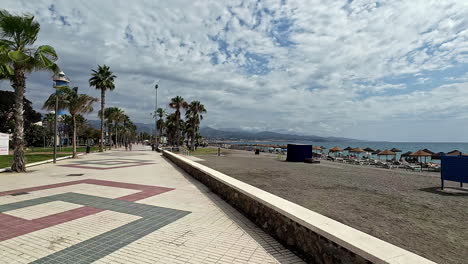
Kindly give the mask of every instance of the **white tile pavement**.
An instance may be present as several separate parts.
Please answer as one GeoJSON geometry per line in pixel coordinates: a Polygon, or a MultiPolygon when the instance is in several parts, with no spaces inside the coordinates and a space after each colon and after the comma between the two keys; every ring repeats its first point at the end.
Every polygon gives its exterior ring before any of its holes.
{"type": "MultiPolygon", "coordinates": [[[[89,161],[129,159],[142,160],[156,163],[151,165],[105,170],[97,170],[74,168],[65,168],[57,165],[76,164],[77,160],[65,160],[55,164],[47,164],[35,167],[34,171],[23,174],[0,173],[0,192],[15,189],[86,179],[92,179],[175,188],[174,190],[140,200],[137,203],[188,211],[191,213],[99,259],[94,263],[302,263],[302,260],[265,233],[237,211],[211,192],[203,185],[194,180],[157,153],[148,151],[134,151],[130,152],[115,151],[84,156],[77,161],[89,161]],[[81,177],[65,176],[72,173],[84,173],[81,177]]],[[[111,211],[104,211],[6,240],[0,242],[0,263],[27,263],[59,251],[135,220],[140,217],[111,211]]],[[[0,205],[67,192],[76,192],[84,194],[109,198],[115,198],[136,193],[138,190],[87,184],[77,184],[58,188],[35,191],[19,196],[0,196],[0,205]]],[[[51,202],[7,212],[23,219],[31,219],[75,208],[74,203],[51,202]]]]}

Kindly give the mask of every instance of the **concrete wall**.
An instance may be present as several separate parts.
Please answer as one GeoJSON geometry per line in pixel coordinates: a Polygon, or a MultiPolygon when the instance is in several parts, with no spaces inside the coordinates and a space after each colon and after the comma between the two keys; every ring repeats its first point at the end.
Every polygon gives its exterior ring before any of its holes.
{"type": "Polygon", "coordinates": [[[163,155],[196,179],[204,184],[214,192],[241,212],[263,229],[292,250],[303,256],[309,263],[321,263],[325,264],[344,263],[434,263],[426,259],[338,222],[274,195],[228,176],[217,171],[178,155],[164,150],[163,155]]]}

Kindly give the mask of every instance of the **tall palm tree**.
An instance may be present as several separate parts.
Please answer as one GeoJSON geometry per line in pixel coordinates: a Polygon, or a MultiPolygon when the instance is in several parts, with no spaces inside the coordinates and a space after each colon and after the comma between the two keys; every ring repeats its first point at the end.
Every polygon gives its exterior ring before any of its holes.
{"type": "Polygon", "coordinates": [[[181,109],[186,109],[188,106],[187,102],[180,96],[175,96],[177,97],[172,98],[170,104],[169,102],[169,107],[170,107],[176,110],[175,113],[175,136],[176,146],[180,145],[179,144],[180,136],[180,123],[181,109]]]}
{"type": "Polygon", "coordinates": [[[13,15],[4,10],[0,10],[0,78],[9,80],[15,92],[15,127],[13,137],[15,149],[13,163],[11,169],[16,172],[22,172],[26,171],[24,156],[24,148],[25,144],[24,135],[24,124],[23,113],[24,107],[23,102],[26,84],[26,75],[32,71],[45,70],[55,72],[59,71],[58,66],[54,63],[58,57],[53,47],[47,45],[43,45],[36,48],[32,46],[35,42],[40,29],[39,23],[34,20],[34,16],[30,15],[13,15]]]}
{"type": "MultiPolygon", "coordinates": [[[[73,158],[76,158],[76,139],[77,129],[76,120],[76,116],[80,114],[85,114],[89,113],[93,111],[93,103],[98,101],[98,99],[85,94],[78,94],[78,87],[70,88],[66,86],[56,88],[60,90],[58,96],[60,96],[59,105],[60,109],[65,109],[69,111],[71,117],[73,134],[72,138],[73,150],[73,158]]],[[[55,99],[58,93],[53,93],[55,94],[51,94],[44,104],[43,108],[49,110],[53,110],[55,107],[55,99]]]]}
{"type": "MultiPolygon", "coordinates": [[[[89,85],[96,88],[96,89],[101,90],[101,113],[104,113],[105,105],[105,94],[107,90],[112,91],[115,89],[114,81],[116,77],[110,69],[109,66],[104,65],[102,66],[98,65],[98,70],[92,70],[92,76],[89,80],[89,85]]],[[[104,116],[100,114],[101,124],[101,133],[100,152],[102,152],[104,148],[104,116]]]]}
{"type": "Polygon", "coordinates": [[[198,133],[201,120],[203,120],[203,114],[207,112],[203,104],[200,103],[200,101],[192,101],[188,106],[188,111],[187,109],[186,115],[187,123],[189,124],[191,135],[190,134],[191,142],[191,149],[194,150],[195,148],[195,138],[197,133],[198,133]]]}

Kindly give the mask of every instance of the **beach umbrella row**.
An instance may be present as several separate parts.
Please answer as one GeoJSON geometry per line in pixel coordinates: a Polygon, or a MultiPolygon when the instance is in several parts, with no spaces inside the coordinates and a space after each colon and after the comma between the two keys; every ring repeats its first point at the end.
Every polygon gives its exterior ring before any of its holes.
{"type": "MultiPolygon", "coordinates": [[[[342,149],[337,146],[335,146],[331,148],[330,147],[329,152],[334,153],[338,152],[347,151],[350,153],[355,153],[360,154],[364,152],[368,152],[372,154],[372,155],[385,156],[388,158],[388,156],[396,156],[398,152],[402,152],[402,150],[396,148],[381,150],[379,149],[375,150],[369,147],[362,149],[358,147],[357,148],[353,148],[349,146],[343,149],[342,149]]],[[[419,158],[424,157],[426,160],[428,156],[434,159],[439,159],[443,155],[457,156],[462,154],[462,152],[458,150],[454,150],[446,153],[442,152],[435,153],[430,150],[426,148],[424,149],[413,152],[409,151],[402,154],[401,153],[401,157],[415,157],[419,158]]],[[[312,150],[322,150],[326,148],[322,146],[315,146],[312,150]]]]}

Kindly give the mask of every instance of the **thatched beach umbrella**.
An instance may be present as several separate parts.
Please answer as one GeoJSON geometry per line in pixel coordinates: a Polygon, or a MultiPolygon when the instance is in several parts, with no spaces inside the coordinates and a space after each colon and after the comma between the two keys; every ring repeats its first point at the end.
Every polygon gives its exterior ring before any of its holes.
{"type": "Polygon", "coordinates": [[[313,146],[312,149],[312,151],[321,152],[322,152],[323,149],[319,146],[313,146]]]}
{"type": "Polygon", "coordinates": [[[370,159],[372,154],[373,156],[373,152],[375,152],[375,150],[369,147],[367,147],[363,150],[367,152],[366,154],[369,156],[370,159]]]}
{"type": "Polygon", "coordinates": [[[358,147],[357,148],[351,149],[350,152],[361,153],[366,151],[358,147]]]}
{"type": "Polygon", "coordinates": [[[353,149],[353,148],[349,146],[344,149],[345,151],[349,151],[353,149]]]}
{"type": "Polygon", "coordinates": [[[392,148],[391,151],[397,153],[398,152],[402,152],[402,151],[396,148],[392,148]]]}
{"type": "Polygon", "coordinates": [[[430,150],[426,148],[424,149],[423,150],[423,151],[432,155],[433,154],[435,154],[435,152],[433,152],[430,150]]]}
{"type": "Polygon", "coordinates": [[[412,152],[411,151],[407,151],[409,152],[406,152],[402,154],[401,153],[401,157],[409,157],[412,152]]]}
{"type": "Polygon", "coordinates": [[[440,157],[446,154],[443,152],[439,152],[434,154],[431,156],[431,159],[436,159],[440,160],[442,158],[440,157]]]}
{"type": "Polygon", "coordinates": [[[448,151],[447,155],[452,156],[460,156],[458,155],[462,154],[462,152],[458,150],[454,150],[449,152],[448,151]]]}
{"type": "Polygon", "coordinates": [[[358,147],[350,150],[348,151],[351,153],[357,153],[358,157],[360,155],[358,154],[364,153],[362,152],[366,152],[365,151],[358,147]]]}
{"type": "MultiPolygon", "coordinates": [[[[336,153],[337,152],[341,152],[344,150],[336,146],[334,147],[330,149],[329,148],[329,152],[336,153]]],[[[335,155],[336,157],[336,154],[335,155]]]]}
{"type": "Polygon", "coordinates": [[[432,154],[427,152],[423,150],[418,150],[418,151],[411,153],[410,156],[420,158],[420,157],[424,157],[425,159],[425,163],[427,158],[428,157],[432,156],[432,154]]]}
{"type": "Polygon", "coordinates": [[[344,150],[336,146],[334,147],[330,149],[329,148],[329,152],[340,152],[344,150]]]}
{"type": "Polygon", "coordinates": [[[374,155],[380,153],[381,152],[383,152],[379,149],[376,150],[371,153],[374,155]]]}
{"type": "Polygon", "coordinates": [[[381,151],[381,152],[377,154],[380,158],[380,156],[384,156],[385,155],[386,157],[386,161],[388,158],[388,156],[392,156],[396,155],[396,153],[390,150],[386,149],[387,150],[381,151]]]}

